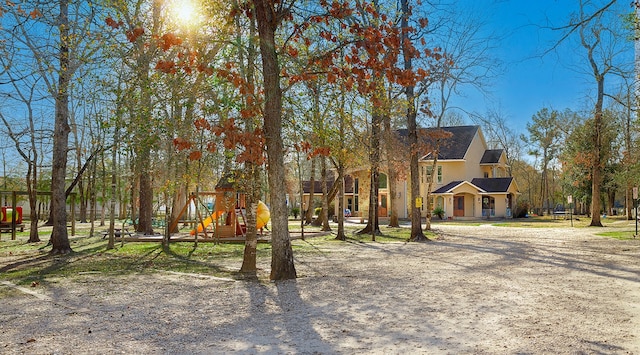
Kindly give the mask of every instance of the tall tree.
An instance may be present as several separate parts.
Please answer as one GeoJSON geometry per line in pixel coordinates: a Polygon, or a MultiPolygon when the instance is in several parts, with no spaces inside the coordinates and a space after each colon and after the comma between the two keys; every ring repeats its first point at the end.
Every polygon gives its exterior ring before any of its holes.
{"type": "Polygon", "coordinates": [[[541,167],[541,190],[540,208],[547,208],[547,213],[550,213],[551,203],[549,193],[549,176],[548,172],[551,161],[556,158],[560,148],[559,141],[560,133],[559,116],[559,112],[553,109],[543,108],[536,113],[532,118],[532,123],[527,123],[527,130],[529,133],[529,137],[524,137],[526,142],[535,148],[530,153],[541,157],[540,167],[541,167]]]}
{"type": "MultiPolygon", "coordinates": [[[[404,88],[407,102],[407,116],[408,142],[410,149],[410,192],[411,198],[410,202],[411,216],[411,229],[410,240],[415,241],[426,241],[427,239],[422,229],[421,216],[421,204],[424,203],[420,196],[419,164],[420,152],[420,145],[418,141],[418,130],[416,116],[417,117],[414,91],[415,85],[408,85],[404,88]]],[[[405,70],[413,70],[413,58],[415,54],[409,44],[409,20],[411,13],[410,11],[409,0],[401,0],[402,20],[401,18],[402,39],[404,66],[405,70]]]]}
{"type": "Polygon", "coordinates": [[[601,194],[604,166],[604,155],[607,150],[603,145],[604,126],[603,109],[605,94],[605,78],[612,75],[625,75],[626,70],[620,63],[626,63],[624,46],[630,44],[621,42],[620,39],[629,37],[624,33],[629,29],[622,29],[620,15],[623,10],[619,7],[616,0],[610,0],[602,2],[585,0],[580,0],[578,13],[571,18],[566,25],[554,29],[563,31],[561,38],[550,51],[556,48],[563,42],[577,32],[579,39],[579,45],[584,50],[586,62],[585,71],[594,81],[595,87],[592,127],[590,139],[593,143],[594,155],[594,162],[591,173],[592,190],[591,221],[590,226],[602,226],[600,213],[601,209],[601,194]]]}
{"type": "Polygon", "coordinates": [[[253,0],[255,14],[258,30],[263,73],[265,99],[263,116],[264,120],[264,131],[267,156],[272,229],[272,256],[270,280],[296,279],[296,273],[288,227],[288,213],[286,203],[285,173],[283,153],[284,149],[282,142],[282,92],[280,84],[280,70],[275,38],[276,32],[281,23],[289,13],[292,4],[286,1],[268,0],[253,0]]]}
{"type": "Polygon", "coordinates": [[[69,88],[73,72],[70,67],[70,51],[69,42],[70,38],[69,4],[68,0],[59,0],[59,17],[58,21],[59,39],[59,61],[57,90],[54,96],[55,100],[55,112],[51,188],[52,198],[51,206],[53,227],[51,236],[52,254],[66,254],[72,251],[68,237],[67,228],[66,201],[66,187],[65,182],[67,162],[68,138],[70,130],[69,123],[69,88]]]}

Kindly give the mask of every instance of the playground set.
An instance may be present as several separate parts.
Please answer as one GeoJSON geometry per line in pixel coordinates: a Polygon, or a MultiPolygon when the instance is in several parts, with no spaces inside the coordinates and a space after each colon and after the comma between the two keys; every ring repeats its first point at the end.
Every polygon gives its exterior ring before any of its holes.
{"type": "MultiPolygon", "coordinates": [[[[201,208],[196,208],[197,225],[190,231],[190,235],[196,237],[203,234],[205,239],[211,239],[218,240],[226,238],[230,238],[242,240],[246,237],[246,204],[245,193],[237,192],[232,183],[232,176],[229,175],[222,178],[215,187],[215,191],[211,192],[201,192],[190,195],[177,217],[170,223],[169,230],[174,231],[182,219],[184,214],[191,205],[196,206],[201,204],[201,208]],[[215,200],[209,207],[200,201],[200,197],[211,197],[215,200]],[[207,211],[205,216],[199,211],[207,211]]],[[[267,206],[261,201],[257,205],[256,220],[257,218],[256,227],[260,232],[265,227],[270,218],[270,212],[267,206]]]]}

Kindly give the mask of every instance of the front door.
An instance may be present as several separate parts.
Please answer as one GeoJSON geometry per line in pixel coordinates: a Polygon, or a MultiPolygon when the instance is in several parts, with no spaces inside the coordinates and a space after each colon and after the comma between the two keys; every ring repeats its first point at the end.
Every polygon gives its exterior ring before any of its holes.
{"type": "Polygon", "coordinates": [[[379,217],[387,217],[388,215],[388,207],[387,194],[380,194],[379,197],[378,216],[379,217]]]}
{"type": "Polygon", "coordinates": [[[464,215],[464,196],[454,196],[454,216],[457,217],[463,217],[464,215]]]}

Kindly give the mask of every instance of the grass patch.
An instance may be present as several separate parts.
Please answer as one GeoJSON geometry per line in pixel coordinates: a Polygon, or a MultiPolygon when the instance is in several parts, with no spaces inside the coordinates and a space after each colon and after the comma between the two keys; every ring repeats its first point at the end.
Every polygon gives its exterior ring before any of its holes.
{"type": "MultiPolygon", "coordinates": [[[[151,273],[167,270],[223,277],[241,277],[238,273],[242,263],[244,248],[244,243],[216,243],[200,241],[197,246],[192,242],[172,242],[168,248],[163,248],[159,242],[128,242],[122,245],[117,241],[115,249],[107,250],[107,240],[102,238],[101,231],[105,228],[96,228],[95,236],[89,237],[89,229],[80,227],[76,231],[76,236],[69,236],[70,243],[74,252],[69,255],[48,255],[51,248],[48,244],[50,230],[41,230],[41,243],[27,243],[28,232],[19,233],[15,241],[5,237],[0,242],[0,279],[10,281],[19,285],[27,286],[34,282],[45,284],[61,278],[72,278],[87,274],[122,275],[137,273],[151,273]]],[[[292,244],[294,255],[320,253],[319,244],[326,243],[341,243],[335,240],[337,225],[331,224],[332,232],[326,235],[313,237],[305,241],[293,239],[292,244]]],[[[376,235],[376,243],[399,242],[406,242],[410,235],[410,228],[392,228],[381,226],[382,235],[376,235]]],[[[345,234],[349,240],[365,243],[371,242],[371,234],[356,234],[366,225],[347,223],[345,227],[345,234]]],[[[260,264],[271,258],[271,243],[259,243],[257,247],[257,258],[260,264]]],[[[300,221],[291,221],[290,231],[300,231],[300,221]]],[[[305,226],[305,232],[320,232],[319,227],[305,226]]],[[[430,238],[436,236],[429,232],[424,232],[430,238]]],[[[7,294],[5,290],[0,294],[0,298],[7,294]]]]}
{"type": "Polygon", "coordinates": [[[596,235],[606,237],[612,238],[620,240],[640,240],[638,237],[635,237],[635,231],[611,231],[613,232],[608,232],[596,233],[596,235]]]}

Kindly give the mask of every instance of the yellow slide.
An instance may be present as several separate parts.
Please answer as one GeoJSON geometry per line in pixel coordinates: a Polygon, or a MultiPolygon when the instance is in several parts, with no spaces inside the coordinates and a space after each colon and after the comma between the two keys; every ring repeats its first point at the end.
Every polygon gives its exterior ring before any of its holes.
{"type": "MultiPolygon", "coordinates": [[[[199,234],[203,232],[204,228],[208,227],[223,211],[217,211],[213,213],[212,212],[211,216],[207,217],[202,223],[198,225],[197,230],[199,234]]],[[[191,230],[190,233],[191,235],[195,235],[195,230],[191,230]]]]}
{"type": "Polygon", "coordinates": [[[266,226],[266,225],[270,218],[270,212],[267,206],[261,201],[259,201],[257,208],[257,228],[258,230],[266,226]]]}

